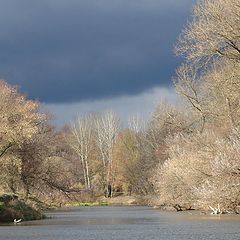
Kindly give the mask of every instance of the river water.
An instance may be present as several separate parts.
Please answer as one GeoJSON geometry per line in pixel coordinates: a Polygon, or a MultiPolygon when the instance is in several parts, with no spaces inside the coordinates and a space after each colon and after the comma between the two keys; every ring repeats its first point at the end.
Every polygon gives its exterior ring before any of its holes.
{"type": "Polygon", "coordinates": [[[85,207],[73,208],[59,211],[47,212],[48,219],[37,221],[23,222],[18,225],[10,224],[0,226],[0,240],[92,240],[183,240],[200,239],[205,240],[209,239],[220,240],[240,240],[240,216],[222,216],[202,215],[196,212],[186,212],[182,213],[168,212],[164,212],[146,207],[133,206],[129,207],[85,207]]]}

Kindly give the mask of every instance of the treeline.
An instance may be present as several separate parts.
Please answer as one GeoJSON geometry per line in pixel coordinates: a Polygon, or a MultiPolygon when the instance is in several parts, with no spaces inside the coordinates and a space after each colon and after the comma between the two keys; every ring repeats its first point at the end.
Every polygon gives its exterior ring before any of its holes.
{"type": "Polygon", "coordinates": [[[192,22],[187,25],[179,39],[176,51],[184,56],[185,62],[177,71],[177,76],[174,81],[176,90],[180,97],[178,106],[162,103],[156,108],[149,121],[145,122],[136,116],[131,117],[127,128],[123,126],[118,116],[112,111],[82,115],[73,122],[59,131],[49,124],[49,116],[41,111],[39,103],[28,100],[13,87],[4,82],[0,82],[0,175],[2,191],[21,193],[26,197],[32,196],[52,202],[74,197],[79,199],[85,195],[111,197],[117,192],[147,196],[152,203],[159,205],[172,205],[179,209],[204,208],[202,209],[218,208],[222,211],[232,211],[239,212],[240,200],[240,24],[240,7],[239,0],[202,0],[197,3],[194,9],[192,22]]]}
{"type": "Polygon", "coordinates": [[[168,150],[168,158],[164,163],[159,165],[154,175],[154,185],[161,203],[171,203],[177,206],[210,208],[210,206],[221,211],[232,211],[239,212],[240,199],[240,103],[240,0],[199,0],[194,9],[192,22],[187,25],[179,39],[176,51],[184,56],[187,61],[178,69],[175,81],[176,90],[185,101],[184,108],[179,119],[174,118],[173,125],[182,127],[179,132],[166,138],[166,143],[168,150]]]}
{"type": "Polygon", "coordinates": [[[50,116],[42,111],[39,103],[28,99],[18,91],[16,87],[11,86],[4,81],[0,81],[0,90],[1,94],[0,103],[1,120],[0,125],[0,192],[11,192],[15,194],[19,194],[26,199],[35,198],[48,202],[59,202],[73,199],[81,201],[87,194],[91,197],[100,196],[112,197],[114,192],[123,192],[128,194],[147,195],[153,192],[153,185],[151,181],[152,170],[159,161],[158,156],[158,146],[162,144],[163,138],[157,131],[156,123],[150,123],[146,129],[138,117],[133,117],[129,120],[130,128],[124,128],[118,116],[111,111],[80,116],[71,124],[59,130],[49,124],[50,116]]]}
{"type": "Polygon", "coordinates": [[[70,171],[70,160],[64,154],[62,145],[64,144],[62,133],[56,131],[48,122],[50,116],[40,111],[40,104],[35,101],[27,100],[25,96],[20,93],[17,88],[9,85],[5,81],[0,81],[0,169],[0,192],[6,192],[21,193],[26,199],[31,195],[38,197],[45,195],[51,195],[51,191],[58,190],[65,191],[70,184],[70,179],[67,178],[65,173],[70,171]]]}

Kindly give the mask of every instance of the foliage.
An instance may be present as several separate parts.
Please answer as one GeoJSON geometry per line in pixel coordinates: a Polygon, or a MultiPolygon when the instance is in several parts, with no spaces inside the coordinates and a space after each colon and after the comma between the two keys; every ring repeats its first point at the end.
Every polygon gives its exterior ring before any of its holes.
{"type": "Polygon", "coordinates": [[[4,208],[4,204],[5,206],[4,202],[0,202],[0,213],[4,208]]]}
{"type": "Polygon", "coordinates": [[[13,222],[14,219],[21,219],[24,221],[33,220],[37,220],[41,219],[45,217],[42,213],[28,205],[23,202],[17,200],[11,201],[1,206],[5,206],[1,209],[0,220],[0,222],[13,222]]]}

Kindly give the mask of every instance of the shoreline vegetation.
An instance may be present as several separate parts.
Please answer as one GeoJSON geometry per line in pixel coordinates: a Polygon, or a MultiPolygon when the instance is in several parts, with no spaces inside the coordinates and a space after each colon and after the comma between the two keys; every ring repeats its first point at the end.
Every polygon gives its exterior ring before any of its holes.
{"type": "Polygon", "coordinates": [[[42,205],[38,203],[36,208],[36,201],[34,207],[33,201],[31,202],[25,203],[24,200],[18,200],[18,196],[11,194],[0,195],[0,223],[7,223],[14,222],[13,219],[21,219],[21,221],[43,220],[47,217],[42,213],[51,210],[59,210],[63,208],[66,209],[74,207],[91,207],[124,206],[149,206],[153,208],[161,211],[178,212],[185,212],[189,214],[202,215],[208,215],[233,214],[233,212],[221,212],[219,207],[219,212],[215,212],[217,209],[211,209],[211,206],[208,210],[198,209],[194,209],[190,207],[184,207],[169,205],[153,205],[149,204],[149,197],[135,196],[119,196],[111,198],[107,198],[103,197],[96,202],[70,202],[63,205],[57,206],[57,204],[50,206],[42,205]]]}
{"type": "Polygon", "coordinates": [[[154,206],[161,209],[179,211],[197,209],[218,215],[225,213],[240,214],[240,63],[240,9],[239,0],[198,0],[194,8],[192,20],[184,28],[176,46],[176,53],[182,56],[184,60],[181,66],[177,69],[174,81],[175,90],[179,97],[176,105],[161,101],[147,122],[136,115],[129,117],[128,126],[123,125],[118,115],[112,111],[106,111],[82,115],[66,126],[59,128],[52,125],[50,114],[43,112],[40,102],[28,99],[16,86],[12,86],[2,79],[0,83],[0,193],[12,192],[0,198],[0,221],[12,221],[17,218],[25,220],[38,219],[42,217],[41,211],[48,207],[71,206],[83,206],[136,204],[154,206]]]}
{"type": "Polygon", "coordinates": [[[30,205],[32,204],[27,203],[23,200],[19,200],[17,196],[12,194],[3,194],[5,195],[0,195],[0,223],[14,222],[14,219],[21,219],[21,221],[27,221],[44,219],[45,217],[41,210],[38,210],[32,206],[30,205]]]}

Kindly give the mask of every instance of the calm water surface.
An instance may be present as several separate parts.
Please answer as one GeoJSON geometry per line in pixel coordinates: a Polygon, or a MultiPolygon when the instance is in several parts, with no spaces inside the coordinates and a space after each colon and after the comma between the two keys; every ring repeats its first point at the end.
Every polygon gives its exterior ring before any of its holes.
{"type": "Polygon", "coordinates": [[[240,216],[214,216],[200,215],[196,213],[191,214],[187,213],[180,213],[162,212],[158,210],[146,207],[81,207],[46,213],[51,219],[38,221],[24,222],[18,225],[9,224],[11,225],[0,226],[0,240],[91,240],[166,240],[170,240],[207,239],[240,240],[240,216]]]}

